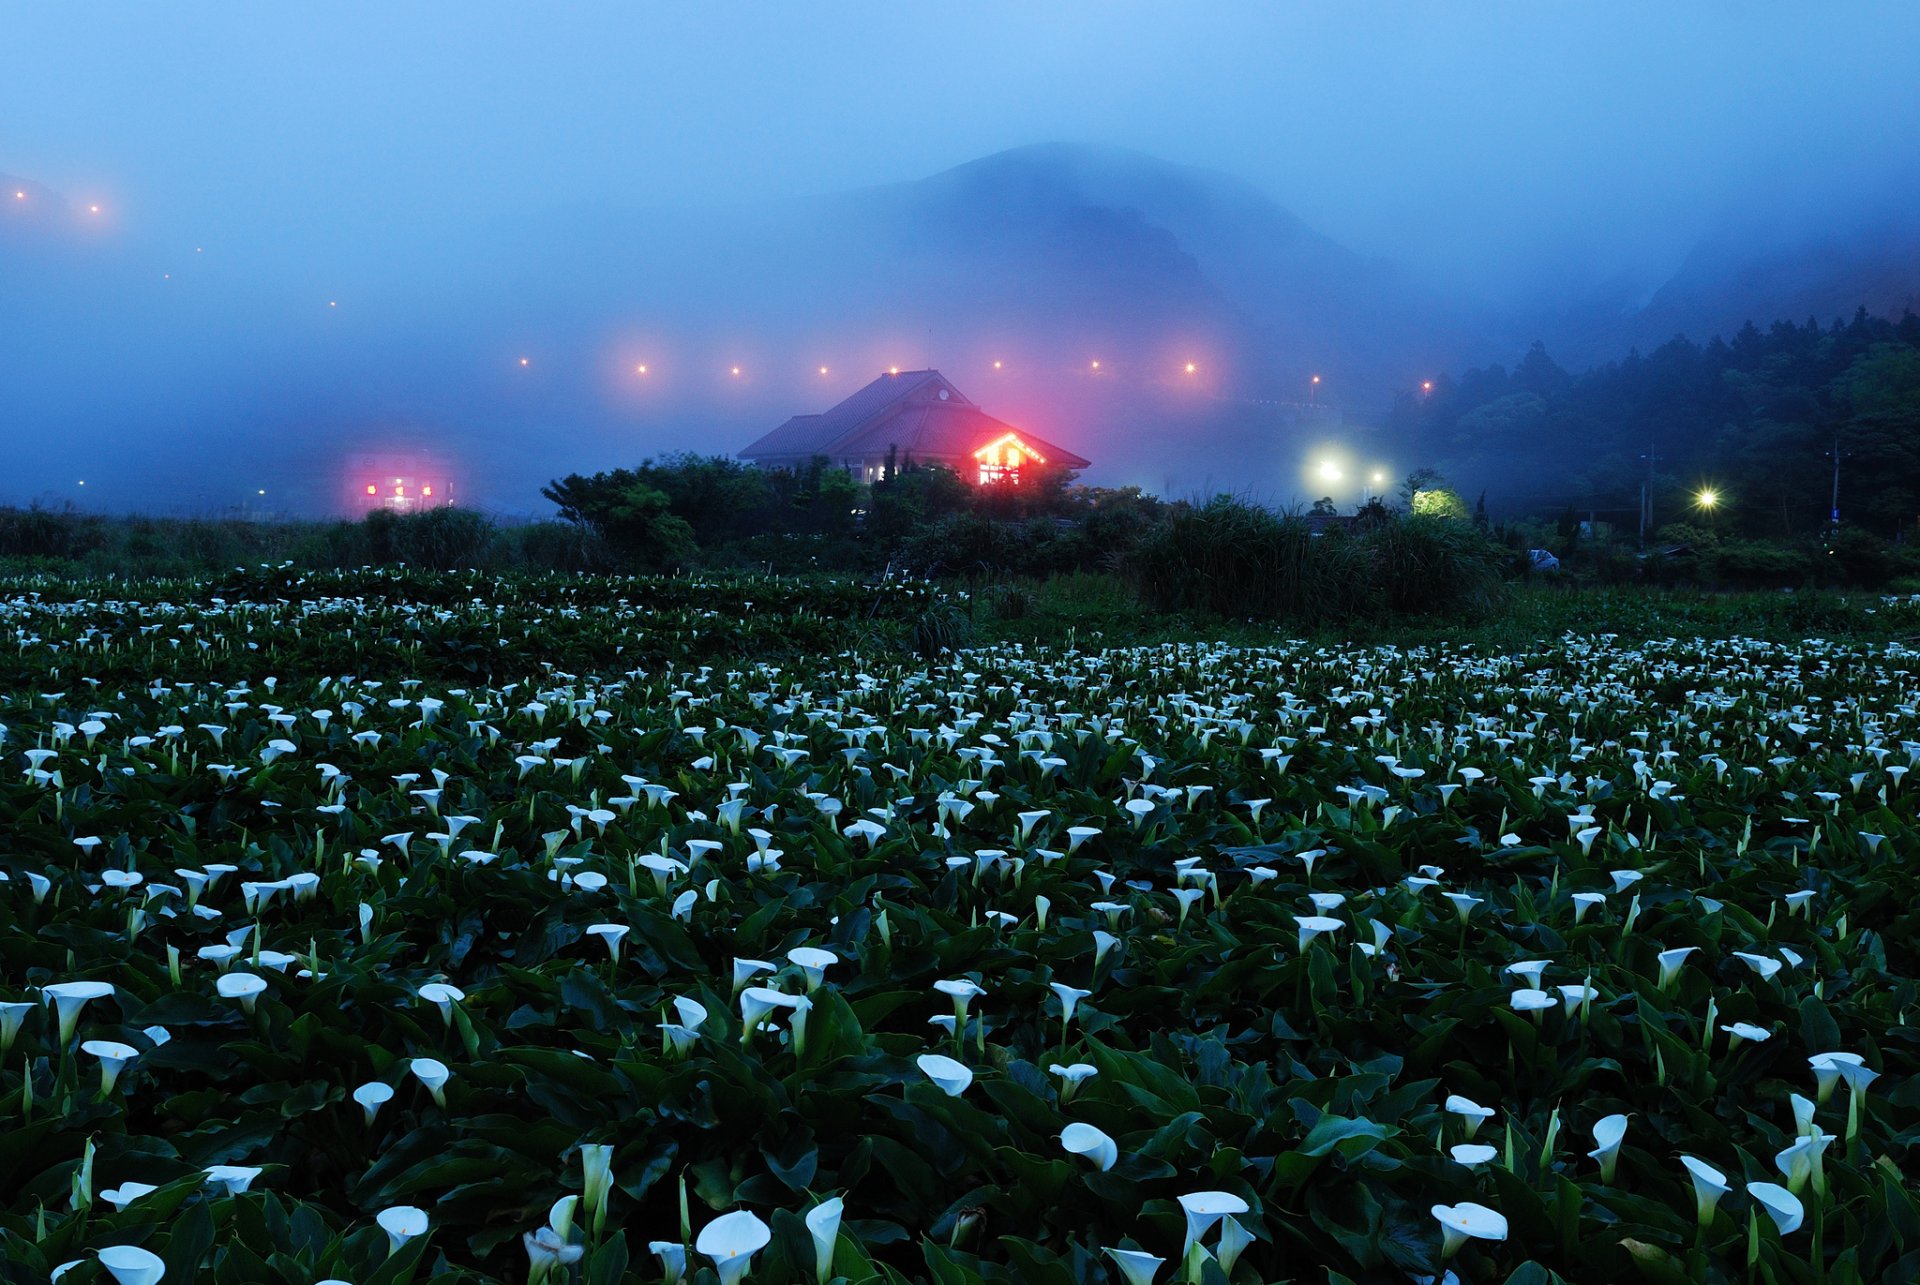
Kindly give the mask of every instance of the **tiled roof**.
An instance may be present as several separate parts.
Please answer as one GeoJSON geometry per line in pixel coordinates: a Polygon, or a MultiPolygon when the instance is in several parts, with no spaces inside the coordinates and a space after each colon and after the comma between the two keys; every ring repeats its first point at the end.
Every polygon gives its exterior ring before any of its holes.
{"type": "Polygon", "coordinates": [[[984,413],[933,369],[883,375],[825,413],[793,417],[740,452],[743,457],[776,464],[819,456],[834,458],[879,458],[892,449],[900,457],[930,462],[944,460],[966,463],[981,446],[1005,433],[1013,432],[1050,463],[1077,470],[1089,466],[1086,460],[984,413]]]}

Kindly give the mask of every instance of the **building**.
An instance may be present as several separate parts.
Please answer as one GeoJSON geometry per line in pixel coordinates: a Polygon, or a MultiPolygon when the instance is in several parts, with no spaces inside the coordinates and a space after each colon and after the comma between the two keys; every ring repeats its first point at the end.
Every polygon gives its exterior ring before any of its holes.
{"type": "Polygon", "coordinates": [[[347,457],[343,496],[346,512],[358,517],[379,509],[400,513],[412,513],[435,507],[451,507],[454,502],[454,482],[445,464],[427,451],[356,452],[347,457]]]}
{"type": "Polygon", "coordinates": [[[1017,484],[1024,472],[1086,469],[1090,461],[984,413],[936,370],[886,373],[824,413],[793,417],[740,452],[741,457],[763,467],[800,468],[818,456],[849,470],[862,482],[883,480],[889,462],[946,465],[964,478],[983,484],[1017,484]]]}

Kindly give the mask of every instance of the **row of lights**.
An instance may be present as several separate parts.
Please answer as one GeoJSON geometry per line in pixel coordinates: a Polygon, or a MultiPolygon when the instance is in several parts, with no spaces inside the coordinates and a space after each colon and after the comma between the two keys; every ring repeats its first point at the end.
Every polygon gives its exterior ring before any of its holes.
{"type": "MultiPolygon", "coordinates": [[[[1197,363],[1189,361],[1184,364],[1183,373],[1191,377],[1199,372],[1197,363]]],[[[1104,368],[1100,359],[1091,359],[1090,370],[1097,372],[1104,368]]],[[[28,195],[24,189],[16,189],[14,194],[16,201],[25,201],[28,195]]],[[[1311,377],[1310,383],[1315,392],[1322,381],[1321,375],[1316,374],[1311,377]]],[[[1422,393],[1431,393],[1433,386],[1431,379],[1422,382],[1422,393]]],[[[635,373],[642,375],[650,373],[647,364],[638,364],[635,373]]],[[[88,207],[90,213],[97,215],[101,212],[101,205],[92,202],[88,207]]],[[[742,375],[742,369],[735,365],[731,370],[731,376],[738,377],[742,375]]],[[[530,367],[530,358],[521,357],[518,364],[522,367],[530,367]]],[[[823,376],[830,375],[829,367],[822,365],[818,373],[823,376]]],[[[1003,370],[1003,361],[995,360],[992,365],[995,370],[1003,370]]],[[[329,309],[338,309],[338,300],[328,300],[329,309]]],[[[196,247],[195,253],[203,253],[203,247],[196,247]]],[[[890,373],[898,374],[898,367],[890,369],[890,373]]],[[[165,273],[163,278],[171,280],[171,273],[165,273]]]]}
{"type": "MultiPolygon", "coordinates": [[[[13,195],[16,202],[25,202],[28,198],[28,193],[23,189],[16,189],[13,195]]],[[[101,214],[101,207],[98,203],[91,203],[88,207],[88,212],[95,215],[101,214]]]]}
{"type": "MultiPolygon", "coordinates": [[[[633,368],[636,374],[644,376],[650,374],[650,366],[645,363],[639,363],[633,368]]],[[[1184,374],[1195,375],[1198,371],[1197,363],[1189,361],[1183,366],[1184,374]]],[[[517,359],[518,367],[529,368],[532,360],[524,355],[517,359]]],[[[744,374],[742,366],[735,365],[730,367],[730,376],[739,377],[744,374]]],[[[821,364],[818,368],[818,374],[824,377],[830,374],[830,367],[821,364]]],[[[1090,362],[1090,368],[1095,371],[1103,369],[1102,362],[1096,359],[1090,362]]],[[[996,359],[992,364],[994,370],[1004,370],[1004,362],[996,359]]],[[[888,374],[897,375],[901,372],[898,366],[889,367],[888,374]]],[[[1315,384],[1320,383],[1320,377],[1316,375],[1312,378],[1315,384]]],[[[337,306],[330,302],[329,307],[337,306]]]]}

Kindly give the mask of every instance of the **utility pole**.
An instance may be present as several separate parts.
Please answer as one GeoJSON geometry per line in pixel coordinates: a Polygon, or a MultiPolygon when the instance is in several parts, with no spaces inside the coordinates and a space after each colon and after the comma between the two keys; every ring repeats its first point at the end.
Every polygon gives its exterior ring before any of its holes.
{"type": "Polygon", "coordinates": [[[1649,450],[1643,457],[1647,462],[1647,478],[1642,487],[1640,510],[1640,544],[1644,550],[1649,535],[1653,527],[1653,505],[1655,470],[1655,464],[1659,458],[1655,452],[1654,443],[1650,438],[1649,450]]]}
{"type": "Polygon", "coordinates": [[[1833,463],[1831,498],[1830,507],[1830,526],[1836,530],[1840,523],[1839,497],[1841,452],[1839,435],[1836,430],[1830,453],[1833,463]]]}

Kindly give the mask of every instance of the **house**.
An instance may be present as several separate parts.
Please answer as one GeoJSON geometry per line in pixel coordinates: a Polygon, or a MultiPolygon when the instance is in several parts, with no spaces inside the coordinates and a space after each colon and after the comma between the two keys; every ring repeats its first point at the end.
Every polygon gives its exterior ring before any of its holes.
{"type": "Polygon", "coordinates": [[[1024,471],[1085,469],[1090,461],[983,412],[936,370],[887,372],[825,413],[794,416],[740,452],[741,457],[763,467],[798,468],[821,456],[867,483],[884,479],[890,458],[899,466],[908,462],[946,465],[964,478],[983,484],[1018,483],[1024,471]]]}
{"type": "Polygon", "coordinates": [[[426,451],[359,451],[348,456],[344,473],[344,509],[357,517],[380,509],[405,514],[436,507],[448,507],[454,503],[454,484],[445,463],[426,451]]]}

